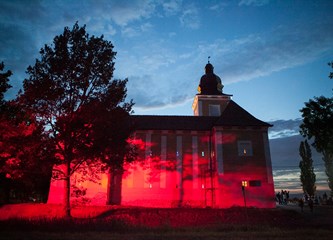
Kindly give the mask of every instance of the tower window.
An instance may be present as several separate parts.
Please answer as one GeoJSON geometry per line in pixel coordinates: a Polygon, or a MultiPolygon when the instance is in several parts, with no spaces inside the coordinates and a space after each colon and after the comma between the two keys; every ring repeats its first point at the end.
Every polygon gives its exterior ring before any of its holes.
{"type": "Polygon", "coordinates": [[[241,156],[252,156],[253,154],[252,148],[252,144],[251,141],[238,141],[238,155],[241,156]]]}
{"type": "Polygon", "coordinates": [[[220,116],[221,114],[220,109],[220,105],[216,105],[210,104],[209,107],[209,116],[220,116]]]}

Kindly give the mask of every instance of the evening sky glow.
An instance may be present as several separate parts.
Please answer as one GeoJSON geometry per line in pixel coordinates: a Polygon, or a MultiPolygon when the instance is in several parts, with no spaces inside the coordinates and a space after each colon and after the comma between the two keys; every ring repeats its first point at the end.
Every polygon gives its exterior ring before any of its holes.
{"type": "MultiPolygon", "coordinates": [[[[6,98],[13,98],[22,86],[26,68],[33,64],[44,44],[51,44],[54,37],[62,33],[65,26],[72,27],[77,20],[80,26],[85,24],[88,34],[99,36],[103,34],[105,39],[113,43],[117,54],[115,62],[115,79],[128,79],[128,98],[135,101],[134,114],[176,115],[193,115],[191,107],[208,55],[215,68],[215,73],[221,77],[225,93],[233,94],[233,100],[256,117],[264,121],[277,122],[270,135],[271,139],[285,137],[298,134],[299,111],[310,98],[321,95],[332,96],[333,82],[327,78],[330,70],[327,63],[333,60],[333,1],[312,1],[308,0],[296,1],[242,0],[233,1],[141,0],[61,0],[57,1],[45,0],[0,0],[0,60],[5,62],[5,70],[12,69],[11,88],[6,98]]],[[[298,146],[292,150],[298,154],[298,146]]]]}

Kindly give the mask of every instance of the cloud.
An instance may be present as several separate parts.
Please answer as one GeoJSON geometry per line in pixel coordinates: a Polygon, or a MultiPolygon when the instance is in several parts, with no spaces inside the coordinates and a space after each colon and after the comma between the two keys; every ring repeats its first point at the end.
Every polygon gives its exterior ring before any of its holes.
{"type": "Polygon", "coordinates": [[[218,12],[222,12],[225,8],[226,7],[228,6],[228,3],[224,2],[220,2],[222,3],[218,3],[208,6],[208,9],[212,11],[218,12]]]}
{"type": "Polygon", "coordinates": [[[246,6],[259,6],[257,7],[263,6],[269,3],[269,0],[241,0],[238,5],[241,6],[245,5],[246,6]]]}
{"type": "MultiPolygon", "coordinates": [[[[116,73],[119,78],[129,77],[129,93],[136,103],[136,107],[154,108],[188,101],[193,98],[200,77],[203,73],[203,61],[206,61],[208,55],[212,56],[212,63],[216,62],[215,73],[223,73],[224,86],[233,82],[248,81],[259,76],[267,76],[274,72],[304,64],[313,61],[322,55],[332,50],[333,34],[333,28],[332,19],[323,17],[317,22],[309,20],[301,24],[296,22],[287,26],[279,26],[269,32],[257,33],[232,39],[213,38],[209,41],[193,42],[189,45],[178,46],[177,36],[181,36],[176,27],[171,29],[165,35],[155,38],[159,34],[155,33],[154,38],[142,38],[132,44],[131,38],[147,35],[160,27],[159,20],[151,24],[153,16],[163,20],[160,14],[164,11],[162,15],[171,16],[181,22],[182,28],[197,29],[201,27],[201,13],[195,4],[186,5],[180,0],[162,1],[142,0],[126,1],[91,0],[82,2],[76,1],[65,2],[58,1],[50,3],[43,1],[0,1],[0,48],[1,60],[5,62],[6,68],[11,69],[14,73],[12,85],[17,86],[12,91],[12,96],[16,93],[25,76],[24,71],[28,65],[33,64],[39,50],[43,45],[52,43],[53,37],[61,33],[64,26],[71,26],[78,20],[80,24],[87,24],[87,32],[97,35],[105,34],[106,39],[116,39],[115,47],[117,48],[116,73]],[[135,86],[139,84],[143,90],[155,86],[154,92],[142,90],[147,96],[137,92],[135,86]]],[[[284,135],[290,135],[294,133],[289,131],[272,134],[278,137],[284,135]]],[[[214,11],[224,6],[212,5],[207,7],[214,11]]],[[[254,1],[243,1],[242,5],[254,4],[254,1]]]]}
{"type": "Polygon", "coordinates": [[[194,4],[188,5],[190,6],[185,7],[180,17],[179,18],[181,25],[181,26],[192,29],[198,29],[201,25],[199,14],[199,10],[197,8],[194,4]]]}
{"type": "Polygon", "coordinates": [[[277,120],[269,123],[273,125],[274,126],[269,129],[269,137],[270,139],[283,138],[297,135],[301,134],[299,132],[299,127],[302,122],[302,119],[297,119],[293,120],[277,120]]]}
{"type": "Polygon", "coordinates": [[[20,20],[20,23],[23,20],[29,25],[33,23],[36,24],[39,22],[40,17],[45,16],[45,9],[42,4],[42,1],[37,0],[33,1],[26,1],[15,0],[11,1],[1,1],[1,6],[0,10],[1,22],[4,24],[12,23],[12,20],[15,19],[20,20]]]}
{"type": "MultiPolygon", "coordinates": [[[[273,166],[273,175],[275,190],[278,191],[286,189],[293,193],[303,193],[300,180],[300,168],[298,167],[298,163],[294,162],[297,165],[281,167],[277,166],[273,166]]],[[[317,195],[319,190],[321,192],[328,191],[327,177],[325,173],[325,168],[323,162],[322,163],[318,163],[314,165],[314,172],[316,176],[316,183],[317,195]]]]}
{"type": "Polygon", "coordinates": [[[112,1],[105,0],[103,1],[97,1],[99,2],[94,1],[92,2],[99,4],[99,11],[103,10],[104,14],[106,14],[118,25],[123,27],[128,25],[129,23],[134,21],[149,18],[153,14],[155,9],[155,5],[154,1],[146,0],[138,0],[132,1],[134,0],[112,1]]]}
{"type": "MultiPolygon", "coordinates": [[[[169,86],[168,94],[175,94],[180,88],[179,78],[173,76],[178,76],[189,85],[196,86],[201,75],[203,67],[202,60],[207,59],[207,55],[211,56],[214,61],[220,63],[215,65],[215,73],[223,73],[222,77],[225,85],[235,82],[248,81],[254,78],[266,76],[281,70],[290,68],[311,62],[332,50],[333,34],[329,29],[333,28],[333,23],[329,22],[325,22],[311,23],[302,25],[298,24],[287,26],[281,26],[272,30],[272,31],[260,34],[253,34],[246,37],[231,40],[221,39],[217,39],[209,43],[202,43],[196,46],[189,47],[183,52],[173,53],[178,56],[177,60],[178,64],[163,76],[158,74],[159,68],[156,68],[156,72],[151,72],[152,79],[158,78],[162,81],[167,81],[169,86]],[[191,63],[183,60],[179,61],[178,60],[191,55],[191,63]],[[312,31],[308,31],[311,27],[312,31]],[[317,39],[320,35],[320,40],[317,39]]],[[[194,90],[184,86],[183,102],[193,97],[194,90]]],[[[163,52],[172,52],[173,50],[161,45],[158,48],[163,52]]],[[[297,134],[298,130],[293,130],[282,134],[287,135],[297,134]]],[[[170,102],[163,101],[167,104],[173,104],[170,102]]],[[[277,133],[274,133],[275,137],[279,137],[277,133]]],[[[161,93],[160,97],[165,95],[165,93],[161,93]]],[[[151,83],[144,82],[147,86],[151,83]]],[[[149,64],[146,68],[150,69],[149,64]]],[[[164,98],[170,100],[173,98],[164,98]]],[[[154,66],[152,62],[150,66],[154,66]]]]}
{"type": "Polygon", "coordinates": [[[131,38],[139,36],[141,36],[142,33],[149,32],[153,27],[153,25],[152,24],[148,22],[138,26],[133,26],[129,27],[127,26],[122,28],[121,32],[124,38],[131,38]]]}
{"type": "Polygon", "coordinates": [[[87,30],[93,34],[93,35],[100,36],[102,32],[106,39],[109,39],[116,35],[118,31],[117,30],[114,25],[109,22],[105,22],[101,20],[89,20],[90,23],[87,30]]]}
{"type": "Polygon", "coordinates": [[[266,76],[274,72],[304,64],[313,61],[324,54],[332,51],[333,32],[328,30],[333,28],[333,21],[322,21],[322,22],[302,24],[294,24],[287,26],[280,26],[269,32],[258,34],[252,34],[245,37],[231,40],[221,39],[217,39],[210,43],[204,43],[198,46],[198,57],[203,58],[209,53],[215,59],[221,63],[215,67],[215,72],[223,72],[226,83],[245,81],[258,77],[266,76]]]}
{"type": "Polygon", "coordinates": [[[162,5],[163,9],[166,14],[166,16],[171,16],[176,14],[180,11],[181,11],[182,4],[182,0],[170,0],[172,1],[163,2],[162,5]]]}
{"type": "Polygon", "coordinates": [[[26,77],[24,70],[31,64],[38,53],[39,47],[35,40],[39,35],[38,30],[41,24],[39,20],[45,16],[45,10],[40,1],[1,1],[0,6],[0,18],[1,22],[0,27],[0,61],[4,61],[6,69],[10,69],[13,73],[10,84],[13,86],[8,92],[13,96],[17,93],[21,86],[21,81],[26,77]]]}
{"type": "MultiPolygon", "coordinates": [[[[305,139],[298,133],[300,125],[302,121],[301,119],[296,119],[294,120],[278,120],[270,123],[274,125],[269,131],[270,139],[270,150],[272,162],[274,183],[276,191],[283,189],[287,189],[294,193],[301,193],[302,191],[300,179],[300,172],[299,163],[301,159],[299,155],[299,143],[305,139]]],[[[316,176],[316,180],[317,190],[324,191],[328,189],[327,180],[324,163],[322,159],[322,155],[317,152],[312,146],[312,154],[313,164],[316,176]]]]}
{"type": "MultiPolygon", "coordinates": [[[[305,141],[303,137],[299,135],[293,135],[295,136],[274,139],[270,139],[270,146],[272,161],[272,165],[276,167],[287,166],[285,167],[292,166],[298,166],[300,159],[301,159],[299,155],[299,146],[301,141],[305,141]]],[[[312,157],[314,161],[314,164],[323,164],[322,157],[322,155],[315,150],[315,149],[311,147],[312,151],[312,157]]]]}

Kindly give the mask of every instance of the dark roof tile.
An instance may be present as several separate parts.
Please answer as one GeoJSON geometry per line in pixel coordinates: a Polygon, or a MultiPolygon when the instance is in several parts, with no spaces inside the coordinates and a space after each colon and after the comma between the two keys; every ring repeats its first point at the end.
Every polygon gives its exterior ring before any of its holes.
{"type": "Polygon", "coordinates": [[[256,118],[249,113],[232,100],[230,100],[230,101],[215,124],[217,126],[263,126],[270,127],[273,126],[256,118]]]}
{"type": "Polygon", "coordinates": [[[194,130],[203,131],[212,129],[213,124],[217,119],[217,117],[191,116],[167,116],[145,115],[131,115],[131,119],[134,126],[137,130],[194,130]]]}

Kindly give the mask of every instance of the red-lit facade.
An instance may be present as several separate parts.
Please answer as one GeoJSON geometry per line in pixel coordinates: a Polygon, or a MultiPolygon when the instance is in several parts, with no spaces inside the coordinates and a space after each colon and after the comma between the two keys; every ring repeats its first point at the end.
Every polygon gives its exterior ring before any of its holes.
{"type": "MultiPolygon", "coordinates": [[[[195,96],[192,108],[195,116],[165,116],[131,115],[130,119],[136,130],[134,134],[134,141],[138,146],[138,161],[134,163],[124,166],[125,170],[123,174],[114,177],[112,185],[114,187],[111,202],[126,205],[152,207],[208,207],[225,208],[235,206],[244,206],[244,194],[247,206],[263,208],[275,208],[275,198],[268,135],[268,129],[271,125],[257,119],[233,101],[230,95],[221,93],[223,86],[218,77],[218,81],[208,82],[200,81],[199,89],[200,93],[195,96]],[[215,93],[207,94],[209,90],[215,93]]],[[[106,197],[110,183],[106,174],[101,174],[101,180],[99,183],[75,181],[81,177],[75,173],[71,178],[71,182],[78,188],[85,189],[85,202],[96,205],[106,204],[106,197]]],[[[51,183],[48,203],[63,203],[64,182],[59,180],[51,183]]]]}
{"type": "MultiPolygon", "coordinates": [[[[134,115],[130,118],[136,127],[135,136],[136,143],[140,143],[138,162],[127,166],[123,175],[115,179],[118,191],[114,196],[122,205],[128,205],[152,207],[217,207],[222,208],[245,205],[242,190],[242,181],[246,181],[247,185],[245,190],[247,206],[266,208],[275,207],[274,188],[268,137],[268,129],[270,125],[255,118],[234,102],[229,95],[196,95],[193,105],[194,116],[164,116],[134,115]]],[[[102,174],[100,184],[89,182],[80,182],[78,187],[86,188],[86,197],[91,204],[105,204],[108,182],[107,175],[102,174]]],[[[52,181],[48,203],[62,203],[63,181],[52,181]]],[[[71,180],[74,184],[77,176],[74,175],[71,180]]]]}
{"type": "Polygon", "coordinates": [[[221,207],[244,206],[244,200],[242,190],[242,181],[249,183],[245,189],[248,206],[267,208],[275,207],[274,188],[267,130],[270,125],[255,118],[238,105],[227,95],[197,95],[193,104],[194,116],[132,116],[132,120],[137,124],[137,130],[134,136],[144,145],[140,152],[140,159],[145,159],[142,169],[129,170],[129,174],[123,178],[122,191],[122,203],[128,205],[167,207],[187,206],[198,207],[221,207]],[[209,109],[212,104],[216,108],[212,111],[217,111],[218,116],[208,116],[213,114],[209,109]]]}

